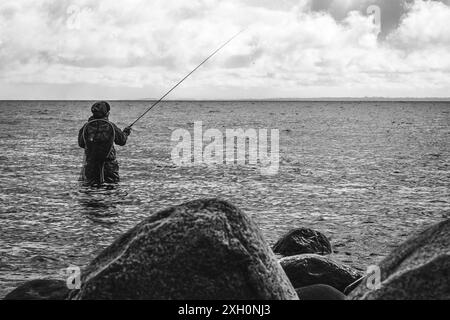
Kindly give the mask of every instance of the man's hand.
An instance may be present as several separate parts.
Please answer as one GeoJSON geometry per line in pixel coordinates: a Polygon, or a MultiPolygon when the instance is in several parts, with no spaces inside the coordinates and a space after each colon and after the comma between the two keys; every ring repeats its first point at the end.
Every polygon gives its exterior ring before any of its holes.
{"type": "Polygon", "coordinates": [[[123,131],[126,136],[129,136],[131,133],[131,127],[126,127],[123,131]]]}

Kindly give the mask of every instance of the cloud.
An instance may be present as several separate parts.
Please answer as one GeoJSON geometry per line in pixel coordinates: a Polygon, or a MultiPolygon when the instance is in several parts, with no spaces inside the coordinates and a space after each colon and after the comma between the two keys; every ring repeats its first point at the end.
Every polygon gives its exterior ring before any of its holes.
{"type": "Polygon", "coordinates": [[[439,1],[345,0],[285,0],[277,2],[265,0],[193,0],[189,1],[169,0],[131,0],[118,2],[107,0],[3,0],[0,4],[0,83],[8,83],[7,89],[0,89],[0,97],[10,97],[11,86],[48,85],[75,85],[120,88],[125,93],[143,92],[135,98],[145,97],[149,87],[153,88],[156,95],[178,80],[229,37],[245,27],[251,27],[227,47],[179,89],[175,96],[195,98],[246,98],[355,95],[447,95],[450,84],[450,30],[447,26],[450,16],[449,1],[439,1]],[[379,29],[373,22],[373,17],[367,15],[367,7],[374,4],[381,7],[382,39],[378,35],[379,29]]]}
{"type": "Polygon", "coordinates": [[[413,6],[408,14],[404,18],[400,26],[394,33],[390,35],[390,40],[393,44],[406,50],[419,50],[422,48],[434,48],[438,47],[450,49],[450,34],[449,27],[443,22],[450,21],[450,11],[448,6],[439,2],[419,2],[413,6]]]}

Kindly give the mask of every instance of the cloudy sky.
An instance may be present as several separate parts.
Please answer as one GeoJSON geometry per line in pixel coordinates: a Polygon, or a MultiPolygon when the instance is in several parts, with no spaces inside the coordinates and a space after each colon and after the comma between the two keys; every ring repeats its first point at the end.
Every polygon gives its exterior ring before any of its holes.
{"type": "Polygon", "coordinates": [[[450,0],[429,1],[415,0],[159,0],[0,0],[0,99],[128,99],[157,98],[236,32],[244,28],[249,28],[171,95],[172,99],[217,99],[387,96],[392,97],[450,97],[450,0]]]}

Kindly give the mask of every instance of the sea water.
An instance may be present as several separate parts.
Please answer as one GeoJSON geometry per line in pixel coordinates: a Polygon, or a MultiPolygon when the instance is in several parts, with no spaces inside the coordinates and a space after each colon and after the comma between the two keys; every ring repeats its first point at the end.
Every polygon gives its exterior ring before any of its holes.
{"type": "MultiPolygon", "coordinates": [[[[450,217],[450,104],[444,102],[166,102],[157,107],[135,126],[127,146],[117,148],[122,181],[119,185],[99,189],[82,187],[78,181],[84,151],[77,146],[78,131],[90,115],[90,101],[3,101],[0,106],[0,297],[24,281],[41,278],[65,279],[65,269],[70,266],[83,267],[116,238],[156,211],[194,199],[212,197],[226,199],[250,215],[258,225],[270,246],[284,233],[294,227],[308,227],[323,232],[330,238],[335,251],[334,259],[362,270],[379,261],[409,236],[427,226],[450,217]],[[192,130],[195,122],[201,121],[205,129],[279,129],[280,164],[278,174],[265,176],[257,166],[251,165],[178,166],[171,160],[171,152],[174,147],[171,136],[176,129],[192,130]]],[[[146,109],[150,102],[121,101],[112,103],[111,120],[123,129],[146,109]]]]}

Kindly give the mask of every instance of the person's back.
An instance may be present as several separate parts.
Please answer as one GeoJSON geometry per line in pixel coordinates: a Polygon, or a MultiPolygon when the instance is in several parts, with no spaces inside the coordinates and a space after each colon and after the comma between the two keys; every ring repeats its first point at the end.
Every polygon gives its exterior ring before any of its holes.
{"type": "Polygon", "coordinates": [[[81,176],[81,180],[89,184],[116,183],[120,181],[119,172],[119,166],[116,157],[116,152],[113,144],[124,146],[131,131],[131,128],[126,128],[122,131],[114,124],[108,120],[110,111],[110,105],[106,102],[96,102],[91,109],[93,115],[84,126],[80,129],[78,137],[78,143],[81,148],[85,149],[85,161],[81,176]]]}

